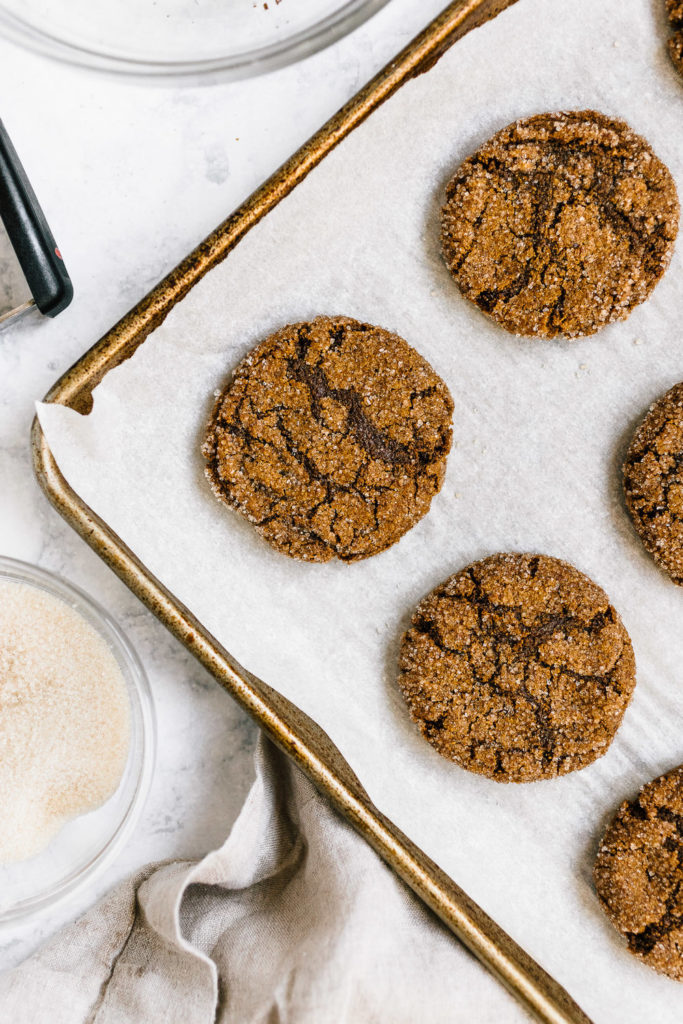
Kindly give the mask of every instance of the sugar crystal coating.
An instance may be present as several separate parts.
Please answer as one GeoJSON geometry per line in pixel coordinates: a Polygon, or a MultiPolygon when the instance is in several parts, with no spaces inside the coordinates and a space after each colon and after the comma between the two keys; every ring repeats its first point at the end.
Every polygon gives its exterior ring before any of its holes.
{"type": "Polygon", "coordinates": [[[683,75],[683,0],[666,0],[666,8],[673,33],[668,42],[669,52],[674,65],[681,75],[683,75]]]}
{"type": "Polygon", "coordinates": [[[462,292],[506,330],[521,335],[545,337],[590,335],[611,322],[626,318],[636,306],[646,300],[670,263],[678,228],[679,206],[675,184],[666,166],[656,157],[647,143],[623,122],[589,110],[542,114],[515,122],[496,134],[460,166],[447,188],[442,217],[442,246],[444,257],[462,292]]]}
{"type": "Polygon", "coordinates": [[[526,782],[555,777],[587,766],[606,752],[619,726],[635,685],[635,664],[631,641],[621,620],[602,589],[568,563],[544,555],[499,554],[474,563],[445,581],[420,602],[401,644],[399,683],[413,719],[426,739],[443,755],[465,768],[501,782],[526,782]]]}
{"type": "Polygon", "coordinates": [[[660,567],[664,569],[678,585],[683,585],[683,383],[678,383],[652,406],[631,442],[624,466],[624,486],[626,502],[637,531],[644,545],[660,567]]]}
{"type": "Polygon", "coordinates": [[[451,443],[453,403],[448,388],[427,362],[404,339],[381,328],[344,317],[320,317],[311,322],[289,325],[263,341],[244,359],[216,403],[203,446],[208,478],[216,495],[247,517],[274,548],[295,558],[321,562],[335,557],[347,561],[365,558],[388,548],[425,515],[442,484],[451,443]]]}
{"type": "Polygon", "coordinates": [[[636,799],[622,804],[602,839],[594,867],[595,885],[603,908],[614,925],[627,938],[629,950],[656,971],[677,980],[683,980],[683,766],[645,785],[636,799]]]}

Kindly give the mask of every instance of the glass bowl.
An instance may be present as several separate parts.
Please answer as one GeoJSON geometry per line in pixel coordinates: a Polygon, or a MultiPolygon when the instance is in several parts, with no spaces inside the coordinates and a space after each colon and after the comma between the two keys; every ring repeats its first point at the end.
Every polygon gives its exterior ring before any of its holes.
{"type": "Polygon", "coordinates": [[[149,684],[139,659],[127,639],[105,610],[79,589],[46,571],[16,560],[0,557],[0,581],[10,581],[40,589],[65,603],[82,617],[104,641],[116,660],[124,678],[130,706],[130,744],[123,775],[115,792],[98,808],[68,821],[44,850],[28,860],[11,864],[0,864],[0,927],[26,917],[55,903],[93,880],[115,857],[129,837],[147,794],[153,770],[155,745],[155,721],[149,684]]]}
{"type": "Polygon", "coordinates": [[[282,66],[314,53],[352,30],[385,5],[389,0],[207,0],[64,0],[0,0],[0,35],[38,51],[71,63],[120,74],[174,80],[214,75],[223,78],[243,78],[282,66]]]}

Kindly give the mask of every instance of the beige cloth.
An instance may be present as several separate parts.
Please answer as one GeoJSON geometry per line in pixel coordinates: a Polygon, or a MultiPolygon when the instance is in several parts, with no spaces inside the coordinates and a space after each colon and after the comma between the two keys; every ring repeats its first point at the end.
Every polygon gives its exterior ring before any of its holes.
{"type": "Polygon", "coordinates": [[[184,862],[149,866],[111,892],[102,902],[18,967],[0,976],[0,1021],[15,1024],[263,1024],[369,1024],[373,1022],[513,1024],[530,1019],[392,873],[276,748],[263,738],[256,753],[256,781],[225,844],[196,864],[184,862]]]}

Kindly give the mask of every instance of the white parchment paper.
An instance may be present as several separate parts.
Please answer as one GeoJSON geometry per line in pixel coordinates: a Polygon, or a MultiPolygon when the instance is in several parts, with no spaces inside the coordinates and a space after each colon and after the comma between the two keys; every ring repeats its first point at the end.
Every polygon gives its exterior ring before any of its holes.
{"type": "Polygon", "coordinates": [[[516,6],[460,42],[427,74],[410,83],[339,148],[180,304],[131,360],[109,374],[96,391],[94,410],[87,418],[53,405],[38,410],[52,450],[70,484],[243,664],[292,699],[328,731],[379,806],[559,979],[597,1022],[681,1024],[683,988],[654,974],[629,955],[598,907],[589,877],[598,839],[615,807],[647,780],[683,761],[683,592],[656,569],[632,530],[621,500],[619,466],[631,432],[652,400],[683,375],[683,283],[679,253],[651,300],[624,322],[586,340],[559,343],[514,339],[487,320],[459,294],[438,255],[438,217],[444,185],[457,164],[493,132],[517,117],[545,110],[591,107],[626,119],[649,140],[683,187],[683,85],[668,62],[662,0],[520,0],[516,6]],[[204,479],[199,445],[215,392],[247,349],[281,324],[322,313],[354,315],[396,330],[422,352],[449,384],[455,400],[453,447],[444,486],[427,517],[390,551],[358,564],[302,565],[272,551],[240,517],[215,501],[204,479]],[[469,774],[437,756],[411,725],[394,681],[399,639],[416,601],[451,572],[496,550],[536,550],[570,560],[606,588],[632,635],[638,663],[638,687],[610,753],[588,769],[556,781],[507,787],[469,774]]]}

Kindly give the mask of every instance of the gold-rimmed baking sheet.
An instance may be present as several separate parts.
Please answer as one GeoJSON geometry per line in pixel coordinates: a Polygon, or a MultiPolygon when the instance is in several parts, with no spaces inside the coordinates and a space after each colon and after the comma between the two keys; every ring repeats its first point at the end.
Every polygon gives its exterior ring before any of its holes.
{"type": "MultiPolygon", "coordinates": [[[[439,190],[451,165],[487,133],[545,98],[591,99],[609,113],[626,113],[642,131],[652,105],[615,80],[622,66],[610,39],[592,43],[605,17],[581,0],[559,39],[553,2],[528,0],[459,45],[426,77],[412,83],[355,134],[236,248],[230,259],[189,294],[130,364],[105,379],[91,419],[85,423],[53,407],[41,411],[44,427],[56,443],[58,460],[76,490],[138,554],[145,549],[144,570],[131,582],[149,600],[150,570],[200,618],[191,635],[205,654],[206,627],[250,668],[295,700],[332,735],[376,802],[458,879],[462,879],[547,964],[591,995],[599,978],[611,1002],[634,965],[625,958],[598,913],[585,875],[601,815],[642,772],[677,754],[673,727],[665,726],[661,703],[628,720],[608,764],[545,786],[503,790],[442,763],[407,727],[392,682],[397,637],[414,600],[446,573],[494,547],[538,547],[574,560],[607,586],[619,607],[629,604],[623,576],[651,589],[660,617],[671,612],[671,600],[624,529],[603,483],[621,418],[675,368],[674,356],[660,349],[656,373],[645,374],[638,346],[624,346],[633,325],[605,332],[604,340],[538,349],[502,336],[458,297],[439,261],[434,242],[439,190]],[[262,548],[247,529],[205,499],[196,452],[203,405],[245,348],[273,326],[319,312],[323,303],[330,312],[345,312],[397,328],[423,352],[450,384],[456,399],[456,446],[443,492],[429,517],[396,548],[360,567],[295,567],[262,548]],[[145,508],[175,514],[164,488],[171,479],[180,505],[188,498],[198,532],[215,540],[209,561],[182,526],[180,534],[166,533],[162,551],[147,547],[162,523],[132,504],[114,510],[92,486],[96,466],[105,480],[145,497],[145,508]],[[383,779],[374,771],[373,740],[379,728],[393,740],[383,779]],[[360,720],[326,697],[348,678],[348,705],[372,697],[360,720]],[[166,425],[161,449],[145,410],[154,373],[158,417],[166,425]],[[353,617],[320,647],[327,624],[352,607],[353,617]],[[641,757],[643,723],[646,735],[657,722],[658,737],[647,758],[641,757]],[[541,55],[524,30],[530,18],[545,44],[541,55]],[[141,436],[153,446],[153,466],[134,447],[141,436]],[[563,50],[584,53],[575,69],[560,62],[563,50]],[[174,476],[176,453],[191,469],[187,481],[174,476]],[[233,603],[221,601],[219,574],[234,593],[233,603]],[[182,391],[175,412],[167,403],[173,387],[182,391]],[[520,77],[514,94],[505,88],[513,69],[520,77]],[[108,420],[114,445],[97,431],[108,420]],[[306,629],[296,622],[298,608],[306,609],[306,629]],[[580,963],[588,945],[593,953],[588,969],[580,963]],[[566,479],[582,481],[568,495],[566,479]],[[603,383],[591,390],[591,372],[603,383]],[[347,629],[356,622],[356,646],[347,629]],[[136,451],[138,466],[125,462],[136,451]]],[[[65,381],[56,397],[84,409],[91,381],[137,343],[170,298],[184,293],[191,267],[171,280],[129,328],[124,324],[65,381]]],[[[294,180],[301,162],[195,256],[195,266],[254,221],[254,210],[294,180]]],[[[634,322],[660,344],[656,321],[662,314],[663,290],[634,322]]],[[[648,26],[608,1],[617,34],[648,26]]],[[[656,149],[666,149],[666,118],[659,110],[652,129],[656,149]]],[[[654,54],[655,32],[650,24],[635,69],[654,54]]],[[[121,568],[121,544],[103,550],[121,568]]],[[[471,4],[452,7],[448,17],[461,16],[471,4]]],[[[85,531],[88,512],[80,508],[76,517],[85,531]]],[[[52,473],[51,496],[62,501],[52,473]]],[[[649,995],[649,974],[637,982],[649,995]]]]}

